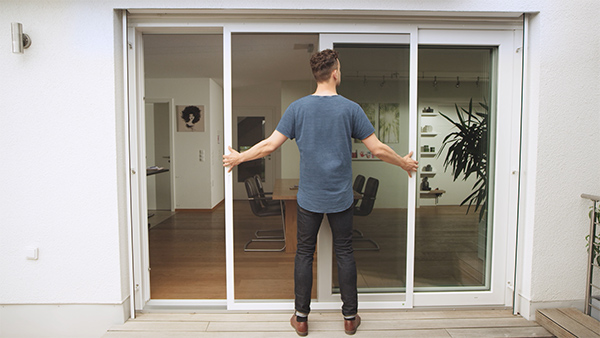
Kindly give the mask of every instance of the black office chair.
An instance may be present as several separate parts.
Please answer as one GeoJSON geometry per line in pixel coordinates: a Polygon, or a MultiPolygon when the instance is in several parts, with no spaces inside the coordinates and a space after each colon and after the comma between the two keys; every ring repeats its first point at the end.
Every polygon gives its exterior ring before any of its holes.
{"type": "MultiPolygon", "coordinates": [[[[355,179],[353,185],[353,190],[360,194],[364,193],[363,192],[362,190],[365,182],[365,178],[364,176],[359,174],[355,179]]],[[[354,202],[353,206],[356,206],[357,202],[358,204],[359,199],[355,199],[354,202]]]]}
{"type": "Polygon", "coordinates": [[[282,210],[281,205],[273,205],[265,206],[266,199],[261,196],[254,177],[252,177],[245,180],[245,185],[249,201],[253,214],[259,217],[277,216],[281,216],[282,220],[282,230],[257,230],[255,233],[255,237],[247,242],[244,247],[244,251],[249,252],[264,252],[281,251],[285,250],[286,245],[285,242],[285,220],[284,213],[282,210]],[[254,242],[282,242],[284,245],[280,248],[249,248],[248,246],[254,242]],[[278,231],[280,235],[272,236],[259,236],[259,232],[268,232],[278,231]]]}
{"type": "Polygon", "coordinates": [[[266,207],[275,205],[280,206],[280,202],[278,201],[274,201],[272,198],[272,192],[265,192],[263,188],[262,181],[262,180],[259,174],[255,174],[254,178],[259,195],[261,199],[261,204],[266,207]]]}
{"type": "MultiPolygon", "coordinates": [[[[366,184],[363,196],[360,200],[360,205],[354,207],[354,216],[368,216],[372,212],[378,189],[379,184],[379,180],[371,177],[369,177],[366,184]]],[[[353,230],[354,235],[353,237],[353,241],[360,242],[362,241],[371,243],[374,246],[370,247],[359,247],[353,249],[365,251],[369,250],[378,251],[380,248],[377,242],[371,239],[364,237],[363,233],[358,229],[353,230]]]]}

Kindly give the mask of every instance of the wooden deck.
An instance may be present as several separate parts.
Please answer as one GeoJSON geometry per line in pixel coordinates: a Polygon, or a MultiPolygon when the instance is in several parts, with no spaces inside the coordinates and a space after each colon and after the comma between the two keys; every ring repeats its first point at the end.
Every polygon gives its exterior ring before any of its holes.
{"type": "Polygon", "coordinates": [[[554,335],[558,337],[570,338],[575,337],[596,338],[600,338],[600,322],[577,309],[573,308],[553,308],[549,309],[541,309],[536,312],[536,320],[545,328],[554,335]]]}
{"type": "MultiPolygon", "coordinates": [[[[492,337],[554,337],[549,332],[535,322],[513,315],[510,310],[470,310],[424,311],[407,310],[397,311],[361,311],[362,322],[355,337],[451,337],[460,338],[475,337],[479,338],[492,337]]],[[[232,337],[243,336],[248,338],[263,337],[298,337],[289,324],[290,313],[216,313],[174,314],[142,313],[135,319],[111,328],[103,337],[108,338],[151,337],[232,337]]],[[[347,337],[343,330],[343,322],[339,312],[312,312],[309,318],[309,337],[347,337]]]]}

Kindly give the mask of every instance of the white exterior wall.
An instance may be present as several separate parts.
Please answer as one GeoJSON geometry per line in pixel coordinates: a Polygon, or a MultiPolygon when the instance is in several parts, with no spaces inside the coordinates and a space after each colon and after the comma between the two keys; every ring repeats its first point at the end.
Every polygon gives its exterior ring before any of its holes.
{"type": "MultiPolygon", "coordinates": [[[[100,336],[96,332],[128,317],[123,305],[129,294],[127,235],[127,153],[123,106],[119,18],[113,8],[248,8],[248,1],[97,1],[38,1],[4,0],[0,6],[0,102],[3,109],[0,115],[0,153],[4,161],[0,170],[0,204],[3,216],[0,226],[0,266],[4,272],[0,276],[0,336],[14,335],[14,327],[29,328],[40,335],[100,336]],[[23,55],[11,54],[10,23],[21,22],[33,45],[23,55]],[[37,261],[26,260],[24,250],[28,246],[39,247],[40,257],[37,261]],[[96,328],[77,326],[77,318],[87,318],[98,315],[96,328]],[[57,318],[69,318],[72,327],[50,325],[57,318]],[[109,307],[110,315],[100,316],[109,307]]],[[[301,1],[261,0],[251,3],[254,9],[358,9],[424,11],[432,15],[444,14],[438,11],[463,12],[540,12],[531,20],[526,77],[524,148],[520,217],[518,287],[522,314],[531,319],[535,308],[572,302],[581,306],[584,290],[588,202],[578,197],[582,192],[600,194],[597,170],[600,166],[598,130],[600,126],[600,64],[596,56],[600,54],[600,2],[593,0],[524,0],[394,1],[335,0],[327,2],[312,0],[301,1]]]]}

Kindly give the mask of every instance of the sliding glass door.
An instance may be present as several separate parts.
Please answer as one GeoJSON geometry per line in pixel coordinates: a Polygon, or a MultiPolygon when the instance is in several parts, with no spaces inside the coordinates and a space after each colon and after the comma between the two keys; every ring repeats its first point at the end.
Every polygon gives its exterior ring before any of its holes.
{"type": "MultiPolygon", "coordinates": [[[[353,145],[352,162],[355,190],[363,196],[356,200],[355,208],[353,240],[354,253],[357,264],[358,288],[362,300],[392,299],[397,307],[411,307],[412,277],[407,261],[412,260],[411,253],[412,233],[409,229],[409,219],[414,212],[414,195],[411,191],[414,180],[397,167],[386,163],[373,156],[361,141],[355,140],[353,145]]],[[[375,128],[376,137],[403,156],[411,150],[411,114],[410,85],[410,34],[378,35],[329,35],[321,34],[321,49],[332,48],[339,52],[342,76],[342,82],[338,89],[339,94],[360,104],[375,128]]],[[[319,266],[319,300],[335,299],[339,298],[339,284],[337,280],[337,267],[331,245],[331,235],[328,227],[322,227],[318,260],[327,263],[319,266]]]]}
{"type": "MultiPolygon", "coordinates": [[[[353,239],[358,273],[359,305],[362,309],[409,308],[423,306],[511,305],[518,185],[521,54],[520,29],[482,29],[474,23],[455,31],[452,24],[402,24],[391,20],[362,25],[355,20],[315,23],[315,18],[271,22],[267,20],[209,19],[186,23],[186,33],[208,32],[219,37],[218,55],[222,70],[207,61],[195,68],[187,67],[169,83],[188,84],[189,76],[205,78],[208,91],[200,89],[190,92],[191,98],[181,97],[182,90],[166,96],[167,85],[152,85],[167,80],[144,79],[142,37],[146,29],[156,35],[170,31],[161,25],[141,19],[131,25],[131,89],[130,111],[140,114],[144,103],[144,86],[161,89],[153,98],[173,97],[173,105],[204,105],[208,112],[205,131],[178,135],[205,137],[211,148],[189,143],[190,155],[180,157],[208,169],[195,177],[208,182],[202,194],[224,191],[224,204],[211,200],[207,208],[222,213],[218,220],[217,239],[201,248],[220,256],[219,276],[204,267],[198,274],[208,273],[212,280],[223,284],[218,293],[176,297],[193,301],[200,307],[207,304],[234,310],[293,310],[293,268],[295,225],[292,181],[299,179],[299,153],[293,141],[288,141],[269,158],[236,169],[235,173],[221,172],[221,151],[228,152],[229,145],[241,151],[272,132],[291,101],[314,92],[315,83],[310,72],[309,57],[315,51],[334,47],[340,54],[342,80],[337,92],[361,105],[374,127],[377,137],[400,155],[412,154],[420,163],[419,171],[409,178],[405,171],[375,158],[359,140],[352,144],[352,170],[357,194],[353,239]],[[280,207],[281,213],[266,216],[254,214],[245,179],[254,178],[280,207]],[[477,144],[466,144],[464,133],[474,136],[477,144]]],[[[150,296],[150,275],[145,188],[132,180],[132,239],[134,255],[136,309],[142,309],[150,296]]],[[[339,283],[329,227],[325,223],[320,232],[315,260],[312,309],[340,309],[339,283]]],[[[131,118],[132,174],[146,165],[138,131],[143,127],[134,113],[131,118]]],[[[175,261],[193,268],[210,256],[175,261]]],[[[153,295],[150,304],[179,306],[172,295],[158,303],[153,295]]],[[[197,249],[195,237],[184,235],[182,241],[197,249]]],[[[201,48],[189,59],[203,58],[201,48]]],[[[182,45],[185,56],[190,45],[182,45]]],[[[186,180],[180,191],[191,185],[186,180]]],[[[202,240],[210,238],[199,233],[202,240]]],[[[174,28],[182,23],[173,21],[174,28]]]]}

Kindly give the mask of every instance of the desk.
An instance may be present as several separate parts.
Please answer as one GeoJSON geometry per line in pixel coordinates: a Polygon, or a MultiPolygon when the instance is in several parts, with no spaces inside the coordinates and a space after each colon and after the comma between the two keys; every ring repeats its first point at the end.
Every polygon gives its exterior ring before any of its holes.
{"type": "Polygon", "coordinates": [[[275,182],[272,196],[273,200],[281,200],[285,205],[285,215],[286,247],[285,252],[295,254],[296,250],[297,242],[297,189],[290,189],[290,187],[297,186],[299,182],[299,179],[276,179],[275,182]]]}
{"type": "Polygon", "coordinates": [[[147,176],[149,176],[161,173],[168,172],[169,170],[170,169],[166,169],[162,168],[164,169],[146,169],[147,176]]]}
{"type": "MultiPolygon", "coordinates": [[[[293,254],[296,252],[297,242],[297,196],[299,179],[276,179],[275,182],[272,196],[273,200],[281,200],[285,205],[286,248],[284,252],[293,254]],[[294,189],[290,189],[290,187],[297,187],[294,189]]],[[[362,198],[362,194],[354,191],[354,198],[358,199],[362,198]]]]}

